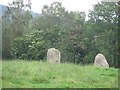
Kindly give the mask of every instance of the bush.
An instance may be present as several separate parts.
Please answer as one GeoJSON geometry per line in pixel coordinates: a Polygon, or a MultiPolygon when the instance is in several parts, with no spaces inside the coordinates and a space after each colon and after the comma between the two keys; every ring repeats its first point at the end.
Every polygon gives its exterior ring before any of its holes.
{"type": "Polygon", "coordinates": [[[87,64],[94,63],[95,56],[97,55],[97,51],[90,51],[92,52],[88,52],[88,54],[84,56],[82,64],[86,64],[87,62],[87,64]]]}
{"type": "Polygon", "coordinates": [[[45,42],[43,39],[42,32],[43,31],[36,31],[32,33],[32,34],[17,38],[16,38],[12,44],[12,46],[11,53],[14,58],[23,59],[32,59],[37,60],[44,59],[45,55],[46,55],[45,42]]]}

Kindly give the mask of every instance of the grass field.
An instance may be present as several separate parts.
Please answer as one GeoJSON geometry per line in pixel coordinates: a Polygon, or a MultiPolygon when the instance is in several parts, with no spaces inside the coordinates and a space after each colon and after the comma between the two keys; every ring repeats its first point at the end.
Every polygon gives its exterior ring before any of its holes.
{"type": "Polygon", "coordinates": [[[65,64],[50,64],[46,62],[34,61],[30,61],[16,60],[12,61],[14,60],[10,61],[3,61],[2,64],[2,87],[5,88],[117,88],[118,86],[118,69],[112,68],[107,69],[103,68],[98,68],[91,66],[83,66],[71,64],[63,63],[65,64]]]}

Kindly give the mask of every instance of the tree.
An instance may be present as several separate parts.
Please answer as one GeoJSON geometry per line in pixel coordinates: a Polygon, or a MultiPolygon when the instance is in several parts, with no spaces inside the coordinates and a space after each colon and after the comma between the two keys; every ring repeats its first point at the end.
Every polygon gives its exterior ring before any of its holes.
{"type": "Polygon", "coordinates": [[[32,17],[29,11],[25,11],[23,10],[29,6],[23,4],[23,2],[12,2],[12,4],[9,4],[9,7],[7,7],[7,10],[3,16],[2,19],[3,26],[2,27],[2,37],[3,35],[2,40],[2,57],[5,58],[10,58],[11,56],[10,52],[11,44],[16,37],[20,37],[24,35],[25,33],[26,28],[28,28],[29,21],[32,17]]]}
{"type": "Polygon", "coordinates": [[[89,19],[90,17],[89,21],[86,22],[86,31],[84,33],[85,37],[85,41],[88,42],[94,42],[89,44],[88,43],[87,48],[89,47],[88,52],[88,54],[92,52],[95,52],[93,56],[95,56],[95,54],[99,52],[104,54],[106,57],[110,65],[111,66],[115,66],[117,67],[118,58],[117,60],[118,54],[118,50],[117,52],[118,46],[117,47],[118,43],[118,38],[117,40],[118,34],[117,35],[118,31],[118,28],[117,30],[118,22],[118,12],[117,7],[118,9],[118,4],[113,2],[110,3],[106,2],[101,2],[97,4],[96,4],[93,9],[94,10],[91,10],[89,14],[89,19]]]}
{"type": "Polygon", "coordinates": [[[13,40],[15,41],[12,43],[11,53],[14,58],[22,59],[37,60],[41,60],[45,59],[46,53],[45,55],[46,51],[45,46],[45,41],[43,40],[42,31],[37,31],[37,30],[35,31],[29,35],[24,35],[26,36],[19,37],[13,40]]]}
{"type": "Polygon", "coordinates": [[[0,59],[2,59],[2,17],[0,15],[0,35],[1,33],[0,38],[0,59]]]}
{"type": "Polygon", "coordinates": [[[78,47],[82,44],[80,43],[81,39],[81,35],[83,30],[82,26],[83,27],[85,20],[85,13],[83,12],[69,12],[66,10],[65,9],[60,2],[54,2],[49,6],[45,5],[42,10],[42,15],[38,17],[37,17],[31,21],[32,28],[34,28],[41,31],[42,30],[43,30],[44,40],[46,41],[47,45],[46,49],[47,48],[48,49],[52,47],[54,47],[60,50],[62,54],[62,61],[64,62],[68,61],[69,62],[79,63],[81,61],[77,58],[74,57],[79,57],[83,56],[82,49],[83,51],[85,50],[81,47],[78,47]],[[80,54],[81,56],[77,56],[80,54]]]}
{"type": "MultiPolygon", "coordinates": [[[[85,13],[83,12],[79,12],[73,11],[69,12],[64,8],[60,2],[54,2],[49,6],[45,5],[42,10],[42,14],[41,15],[37,17],[32,19],[30,22],[31,29],[33,30],[34,34],[30,34],[29,36],[23,36],[14,40],[12,47],[13,47],[11,51],[13,56],[18,58],[37,59],[45,59],[46,54],[47,50],[48,49],[53,47],[59,49],[62,55],[61,54],[62,60],[62,62],[68,62],[86,64],[92,63],[94,62],[94,58],[97,53],[103,53],[107,59],[110,66],[117,66],[118,58],[117,60],[118,55],[117,51],[118,47],[118,43],[117,36],[118,31],[117,27],[118,23],[117,18],[118,20],[118,13],[117,9],[118,5],[117,3],[112,3],[100,2],[93,7],[93,8],[94,9],[89,12],[89,20],[85,22],[85,13]],[[20,43],[21,47],[25,47],[25,51],[19,48],[18,46],[20,43]]],[[[10,32],[12,36],[12,33],[14,37],[14,33],[10,32]]],[[[25,14],[26,18],[28,17],[25,14]]],[[[23,28],[22,26],[23,30],[26,30],[23,28]]],[[[9,22],[9,17],[8,20],[9,22]]],[[[7,24],[10,25],[12,24],[7,24]]],[[[10,39],[13,37],[9,38],[10,39]]]]}

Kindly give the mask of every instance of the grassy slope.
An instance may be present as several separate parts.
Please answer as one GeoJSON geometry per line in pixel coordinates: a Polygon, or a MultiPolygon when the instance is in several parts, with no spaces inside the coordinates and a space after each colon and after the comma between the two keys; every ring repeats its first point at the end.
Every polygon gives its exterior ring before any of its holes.
{"type": "Polygon", "coordinates": [[[111,88],[118,87],[118,70],[113,68],[106,69],[102,68],[96,68],[92,66],[82,66],[71,64],[50,64],[45,62],[31,61],[24,61],[20,60],[22,61],[3,61],[2,67],[3,67],[2,86],[3,88],[8,87],[26,88],[30,87],[35,88],[111,88]]]}

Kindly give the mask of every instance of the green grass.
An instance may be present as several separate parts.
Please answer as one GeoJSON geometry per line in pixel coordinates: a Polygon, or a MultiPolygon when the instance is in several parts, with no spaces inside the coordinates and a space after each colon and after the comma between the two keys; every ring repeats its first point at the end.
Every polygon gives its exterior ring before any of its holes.
{"type": "Polygon", "coordinates": [[[112,68],[107,69],[103,68],[97,68],[93,66],[83,66],[71,64],[63,63],[65,64],[50,64],[46,62],[35,61],[31,61],[15,60],[13,61],[3,61],[2,64],[2,87],[5,88],[117,88],[118,86],[118,69],[112,68]]]}

